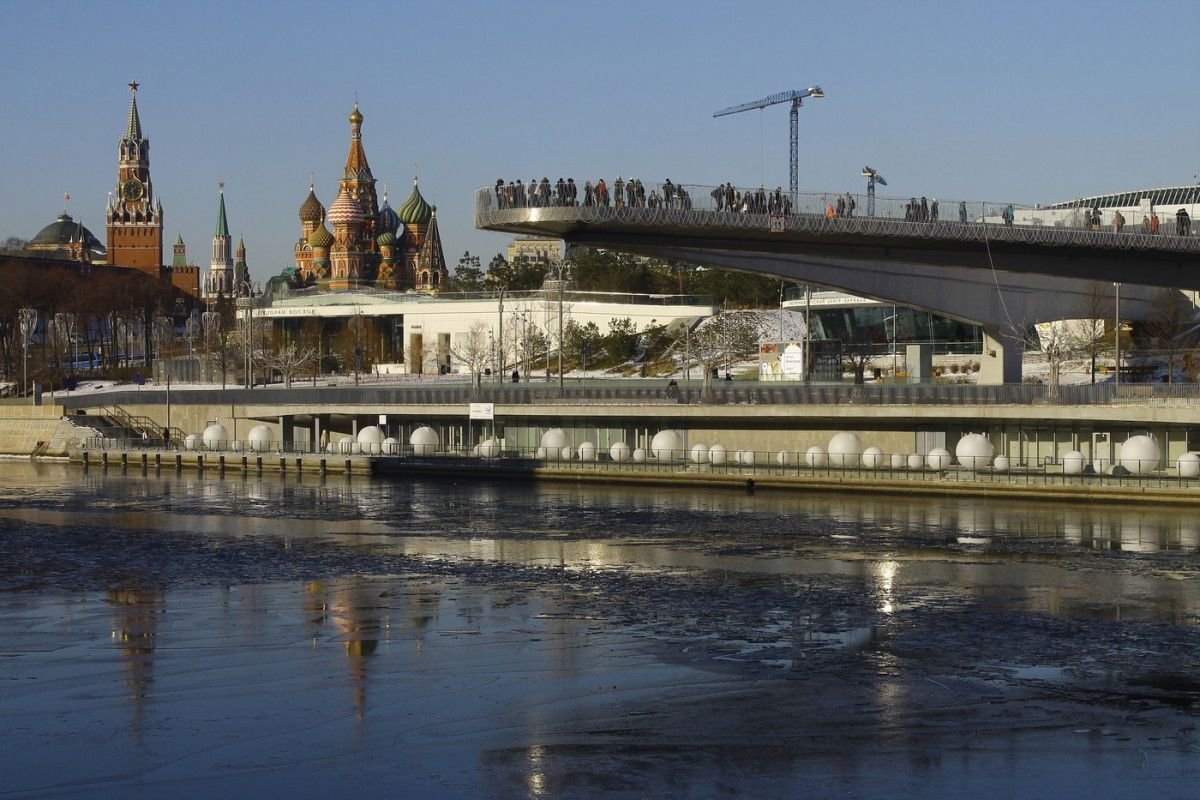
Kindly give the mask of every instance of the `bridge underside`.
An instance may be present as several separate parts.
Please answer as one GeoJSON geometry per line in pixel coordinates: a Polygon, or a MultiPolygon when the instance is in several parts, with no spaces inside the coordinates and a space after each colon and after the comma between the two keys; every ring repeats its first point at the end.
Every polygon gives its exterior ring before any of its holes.
{"type": "MultiPolygon", "coordinates": [[[[1035,323],[1068,318],[1085,318],[1113,294],[1113,286],[1092,281],[1032,274],[1020,275],[1006,272],[873,261],[846,262],[834,259],[702,249],[637,247],[636,254],[777,276],[801,282],[810,282],[885,302],[892,302],[982,326],[987,342],[981,358],[981,379],[990,382],[1019,383],[1022,378],[1021,369],[1026,330],[1035,323]]],[[[1121,314],[1124,319],[1144,319],[1153,313],[1160,288],[1122,285],[1121,314]]]]}
{"type": "MultiPolygon", "coordinates": [[[[536,208],[491,212],[477,217],[477,227],[520,234],[561,237],[570,245],[582,245],[816,283],[877,300],[897,303],[982,326],[986,337],[982,377],[993,382],[1020,383],[1024,333],[1033,324],[1057,319],[1089,317],[1113,295],[1113,283],[1121,283],[1120,312],[1123,319],[1141,320],[1153,315],[1160,287],[1200,288],[1200,261],[1194,252],[1158,247],[1138,248],[1071,245],[1074,238],[1104,243],[1105,235],[1062,235],[1063,244],[1052,244],[1056,231],[1038,231],[1047,241],[1028,241],[1029,230],[979,225],[915,225],[892,221],[828,220],[808,221],[808,226],[772,235],[760,226],[730,225],[671,224],[669,213],[661,224],[609,219],[582,220],[579,208],[536,208]],[[926,236],[902,236],[870,232],[871,228],[886,231],[922,230],[926,236]]],[[[675,214],[682,219],[694,219],[697,212],[675,214]]]]}
{"type": "MultiPolygon", "coordinates": [[[[672,222],[672,218],[717,217],[703,212],[661,212],[653,222],[627,218],[615,210],[567,208],[526,208],[477,214],[476,227],[528,236],[552,236],[568,242],[640,253],[646,248],[690,247],[695,249],[834,260],[844,262],[873,261],[1053,276],[1111,283],[1128,283],[1184,289],[1200,289],[1200,253],[1192,249],[1123,246],[1132,238],[1098,233],[945,223],[920,225],[889,220],[852,219],[844,220],[800,220],[804,223],[777,234],[768,233],[765,215],[733,216],[738,224],[672,222]]],[[[1164,244],[1175,237],[1161,237],[1164,244]]]]}

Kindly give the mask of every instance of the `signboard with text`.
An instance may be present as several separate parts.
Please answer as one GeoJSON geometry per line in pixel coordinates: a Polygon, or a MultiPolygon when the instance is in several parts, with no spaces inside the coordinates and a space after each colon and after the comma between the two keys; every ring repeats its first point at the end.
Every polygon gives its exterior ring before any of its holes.
{"type": "Polygon", "coordinates": [[[482,420],[489,421],[494,420],[494,404],[489,402],[473,402],[469,404],[469,420],[482,420]]]}
{"type": "Polygon", "coordinates": [[[759,356],[760,380],[794,380],[803,378],[805,372],[804,363],[804,341],[784,341],[782,342],[761,342],[759,356]]]}

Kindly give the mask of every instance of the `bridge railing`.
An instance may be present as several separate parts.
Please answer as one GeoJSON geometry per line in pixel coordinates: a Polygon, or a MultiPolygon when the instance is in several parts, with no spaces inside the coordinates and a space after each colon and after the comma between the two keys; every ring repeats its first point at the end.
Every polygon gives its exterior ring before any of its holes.
{"type": "Polygon", "coordinates": [[[925,197],[905,198],[849,193],[788,193],[780,187],[769,188],[646,183],[646,199],[617,200],[611,183],[607,203],[593,195],[589,200],[581,185],[573,203],[553,192],[546,198],[537,195],[511,196],[506,190],[497,195],[496,187],[484,187],[475,192],[476,226],[545,220],[562,220],[639,222],[696,226],[710,225],[770,229],[770,215],[782,216],[784,229],[797,226],[787,220],[826,220],[830,231],[979,239],[981,226],[1035,232],[1042,241],[1052,232],[1084,234],[1060,242],[1114,246],[1200,250],[1200,224],[1190,225],[1191,205],[1186,226],[1176,216],[1177,206],[1139,210],[1098,209],[1099,223],[1094,222],[1093,211],[1084,200],[1051,208],[1022,203],[925,197]],[[866,225],[870,222],[905,223],[905,227],[866,225]],[[1125,216],[1118,226],[1117,211],[1125,216]],[[1152,226],[1152,213],[1159,219],[1152,226]]]}
{"type": "MultiPolygon", "coordinates": [[[[343,414],[358,406],[373,414],[392,406],[465,407],[472,402],[491,402],[518,414],[522,405],[594,406],[633,406],[687,404],[739,405],[937,406],[1024,405],[1091,406],[1110,405],[1200,406],[1200,384],[1112,383],[1072,385],[1020,384],[999,385],[949,384],[830,383],[714,381],[706,387],[701,379],[677,379],[673,387],[667,380],[625,379],[568,382],[561,390],[556,380],[545,382],[537,378],[517,384],[497,380],[475,387],[467,382],[429,382],[423,385],[306,387],[300,388],[197,390],[171,393],[173,405],[237,405],[269,407],[272,414],[303,414],[315,407],[338,407],[343,414]]],[[[165,391],[146,390],[75,396],[62,402],[67,409],[91,409],[118,404],[165,404],[165,391]]]]}

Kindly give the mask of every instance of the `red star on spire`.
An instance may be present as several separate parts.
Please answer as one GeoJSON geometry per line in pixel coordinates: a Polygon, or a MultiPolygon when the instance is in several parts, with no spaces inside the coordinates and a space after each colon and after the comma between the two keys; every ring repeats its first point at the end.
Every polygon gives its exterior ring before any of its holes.
{"type": "Polygon", "coordinates": [[[140,84],[136,81],[132,81],[128,85],[132,92],[136,93],[137,90],[140,84]]]}

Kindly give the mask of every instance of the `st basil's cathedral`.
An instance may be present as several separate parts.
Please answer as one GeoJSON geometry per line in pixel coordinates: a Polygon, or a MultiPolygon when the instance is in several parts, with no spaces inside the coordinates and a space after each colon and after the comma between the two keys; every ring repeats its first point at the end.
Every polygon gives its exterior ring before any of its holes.
{"type": "Polygon", "coordinates": [[[372,286],[384,290],[437,293],[446,282],[447,271],[437,223],[436,208],[430,206],[421,195],[415,178],[411,195],[396,211],[389,206],[386,191],[380,207],[376,191],[376,183],[367,160],[361,137],[363,117],[356,103],[350,115],[350,145],[336,197],[327,210],[320,202],[313,186],[299,209],[300,237],[295,246],[295,283],[335,291],[372,286]]]}

